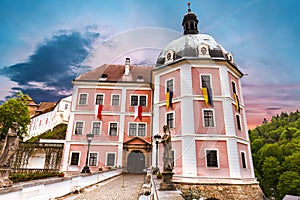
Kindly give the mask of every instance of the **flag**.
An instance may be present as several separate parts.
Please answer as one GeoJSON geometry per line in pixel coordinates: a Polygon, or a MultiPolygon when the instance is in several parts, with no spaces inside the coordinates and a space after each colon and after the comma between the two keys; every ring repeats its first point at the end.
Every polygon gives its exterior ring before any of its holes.
{"type": "Polygon", "coordinates": [[[102,111],[103,105],[99,104],[98,104],[96,105],[95,106],[95,117],[97,117],[101,120],[102,115],[102,111]]]}
{"type": "Polygon", "coordinates": [[[169,99],[170,101],[170,94],[169,90],[166,94],[166,109],[168,109],[170,104],[168,103],[170,103],[169,99]]]}
{"type": "Polygon", "coordinates": [[[173,92],[171,90],[169,93],[169,104],[170,108],[172,108],[172,104],[173,92]]]}
{"type": "Polygon", "coordinates": [[[208,105],[208,95],[207,88],[202,88],[202,93],[204,97],[204,100],[207,108],[208,105]]]}
{"type": "Polygon", "coordinates": [[[211,88],[207,88],[208,102],[212,107],[213,105],[212,91],[211,88]]]}
{"type": "Polygon", "coordinates": [[[140,104],[139,106],[135,106],[135,111],[134,120],[136,120],[136,118],[139,118],[141,121],[142,117],[142,107],[140,104]]]}
{"type": "Polygon", "coordinates": [[[234,93],[235,94],[233,94],[236,105],[236,111],[240,112],[240,105],[238,97],[238,95],[234,93]]]}

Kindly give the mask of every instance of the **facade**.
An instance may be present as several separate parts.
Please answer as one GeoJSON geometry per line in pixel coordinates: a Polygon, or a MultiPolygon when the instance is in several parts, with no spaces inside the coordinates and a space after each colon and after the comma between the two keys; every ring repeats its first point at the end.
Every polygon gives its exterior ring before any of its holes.
{"type": "Polygon", "coordinates": [[[37,136],[43,133],[48,130],[53,129],[56,125],[61,124],[67,124],[69,120],[70,111],[71,103],[72,96],[69,96],[62,99],[56,103],[52,102],[42,102],[38,105],[36,110],[35,111],[35,115],[31,117],[31,120],[30,125],[28,129],[28,136],[23,140],[27,140],[32,137],[37,136]]]}
{"type": "MultiPolygon", "coordinates": [[[[184,17],[182,24],[184,31],[184,35],[168,44],[158,58],[156,65],[152,72],[152,76],[154,92],[153,105],[153,134],[162,134],[164,124],[168,124],[171,129],[174,161],[174,179],[180,182],[225,183],[256,183],[253,166],[243,97],[240,79],[243,75],[234,62],[232,54],[228,52],[209,35],[199,33],[197,28],[198,20],[196,16],[189,8],[188,12],[184,17]]],[[[162,167],[162,145],[160,145],[159,154],[159,163],[162,167]]],[[[153,157],[157,154],[153,148],[153,157]]]]}
{"type": "Polygon", "coordinates": [[[81,171],[86,162],[87,150],[87,142],[86,135],[91,132],[94,136],[90,146],[90,151],[88,157],[88,163],[92,172],[100,168],[123,167],[130,172],[141,172],[147,167],[151,166],[151,137],[152,129],[151,125],[152,119],[152,91],[150,81],[152,66],[130,66],[130,59],[126,59],[125,65],[103,65],[87,73],[78,76],[73,82],[73,95],[70,119],[70,123],[68,124],[62,170],[67,171],[81,171]]]}
{"type": "MultiPolygon", "coordinates": [[[[242,73],[234,62],[232,54],[224,49],[212,36],[199,33],[197,16],[189,9],[182,22],[184,32],[183,36],[169,43],[160,54],[154,67],[148,66],[131,66],[128,58],[124,65],[104,65],[77,77],[73,82],[73,95],[70,122],[68,128],[64,153],[62,171],[80,171],[85,165],[88,144],[86,138],[87,133],[94,133],[87,161],[92,171],[100,168],[119,166],[123,167],[130,172],[141,172],[143,168],[156,166],[156,154],[158,154],[158,164],[161,171],[163,164],[163,145],[160,144],[157,153],[153,135],[163,135],[163,126],[167,124],[171,129],[174,167],[174,173],[173,180],[182,184],[204,184],[209,188],[215,184],[223,184],[231,188],[244,189],[239,185],[252,186],[256,189],[247,189],[246,196],[254,191],[256,197],[262,194],[255,178],[247,126],[241,83],[242,73]]],[[[223,189],[219,187],[215,198],[221,198],[223,189]]]]}

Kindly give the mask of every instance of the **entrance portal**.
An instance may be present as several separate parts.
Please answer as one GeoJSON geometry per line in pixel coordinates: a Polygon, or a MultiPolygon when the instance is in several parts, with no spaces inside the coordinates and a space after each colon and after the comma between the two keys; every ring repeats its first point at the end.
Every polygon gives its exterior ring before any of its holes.
{"type": "Polygon", "coordinates": [[[135,150],[136,151],[133,151],[129,154],[127,164],[127,168],[128,172],[135,173],[143,173],[143,171],[145,168],[145,157],[143,153],[139,151],[135,150]]]}

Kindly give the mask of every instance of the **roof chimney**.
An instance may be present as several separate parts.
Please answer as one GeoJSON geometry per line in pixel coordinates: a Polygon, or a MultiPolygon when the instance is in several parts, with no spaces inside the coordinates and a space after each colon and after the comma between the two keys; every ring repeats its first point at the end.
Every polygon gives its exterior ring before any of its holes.
{"type": "Polygon", "coordinates": [[[129,75],[130,71],[130,58],[127,57],[125,61],[125,71],[124,75],[127,76],[129,75]]]}

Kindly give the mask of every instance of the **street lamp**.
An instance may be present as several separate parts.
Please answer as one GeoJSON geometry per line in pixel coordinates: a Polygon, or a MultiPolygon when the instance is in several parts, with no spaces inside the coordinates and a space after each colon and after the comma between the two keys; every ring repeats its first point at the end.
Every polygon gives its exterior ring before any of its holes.
{"type": "Polygon", "coordinates": [[[82,173],[90,173],[90,169],[88,165],[89,152],[90,148],[90,144],[94,136],[95,135],[90,133],[86,135],[86,137],[88,144],[88,148],[86,158],[86,162],[84,167],[81,172],[82,173]]]}
{"type": "Polygon", "coordinates": [[[158,147],[159,141],[161,138],[162,137],[158,134],[157,134],[153,136],[155,137],[154,138],[156,145],[156,165],[154,169],[155,174],[158,170],[159,172],[158,163],[158,147]]]}

